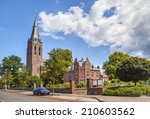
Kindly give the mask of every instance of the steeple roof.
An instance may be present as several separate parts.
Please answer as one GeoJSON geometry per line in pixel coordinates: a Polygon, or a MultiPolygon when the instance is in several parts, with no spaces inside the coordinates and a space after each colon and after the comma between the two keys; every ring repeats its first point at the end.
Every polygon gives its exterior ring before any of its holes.
{"type": "Polygon", "coordinates": [[[40,40],[38,27],[37,16],[37,14],[34,21],[34,23],[31,36],[31,40],[40,40]]]}

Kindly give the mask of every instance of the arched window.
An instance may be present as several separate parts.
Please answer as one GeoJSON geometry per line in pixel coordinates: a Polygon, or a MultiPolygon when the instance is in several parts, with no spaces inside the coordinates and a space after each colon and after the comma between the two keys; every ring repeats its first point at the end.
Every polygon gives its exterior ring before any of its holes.
{"type": "Polygon", "coordinates": [[[36,46],[34,46],[34,54],[36,54],[36,46]]]}
{"type": "Polygon", "coordinates": [[[39,55],[41,55],[41,48],[39,46],[39,55]]]}

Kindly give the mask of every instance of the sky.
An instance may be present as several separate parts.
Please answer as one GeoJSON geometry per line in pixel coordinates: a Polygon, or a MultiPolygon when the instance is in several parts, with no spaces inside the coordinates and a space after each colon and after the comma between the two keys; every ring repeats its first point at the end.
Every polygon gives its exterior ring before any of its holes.
{"type": "Polygon", "coordinates": [[[38,17],[38,21],[40,34],[43,44],[43,57],[44,59],[48,58],[48,53],[54,48],[59,48],[68,49],[72,51],[73,57],[79,59],[88,57],[91,62],[95,65],[102,65],[108,58],[110,54],[116,51],[120,51],[124,53],[127,53],[133,56],[137,56],[146,58],[150,59],[150,18],[150,0],[135,0],[131,2],[131,0],[125,0],[127,1],[119,0],[12,0],[0,0],[0,61],[5,57],[12,55],[16,55],[22,58],[23,63],[26,64],[26,55],[27,41],[29,37],[30,39],[33,23],[37,11],[38,17]]]}

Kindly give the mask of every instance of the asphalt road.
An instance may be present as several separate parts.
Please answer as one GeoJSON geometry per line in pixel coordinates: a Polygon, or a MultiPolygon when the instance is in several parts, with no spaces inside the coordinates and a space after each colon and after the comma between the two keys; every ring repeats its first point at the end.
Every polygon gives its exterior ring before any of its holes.
{"type": "Polygon", "coordinates": [[[50,96],[34,96],[31,94],[22,94],[19,92],[12,92],[8,91],[0,90],[0,102],[58,102],[58,101],[62,102],[62,100],[50,98],[50,96]]]}

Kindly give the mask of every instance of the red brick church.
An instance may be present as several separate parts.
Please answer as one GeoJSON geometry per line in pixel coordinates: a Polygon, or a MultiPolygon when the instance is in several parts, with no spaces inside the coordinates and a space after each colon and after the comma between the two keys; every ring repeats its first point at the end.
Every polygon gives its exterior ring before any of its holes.
{"type": "MultiPolygon", "coordinates": [[[[97,83],[103,83],[104,79],[105,80],[109,78],[105,75],[105,76],[101,73],[99,68],[92,65],[88,58],[85,59],[87,60],[82,59],[79,61],[78,62],[76,57],[74,64],[72,65],[68,68],[68,72],[64,74],[64,82],[67,82],[71,80],[74,80],[76,84],[80,83],[81,82],[86,82],[88,78],[89,79],[97,80],[97,83]]],[[[27,55],[26,64],[27,70],[32,72],[32,76],[40,76],[43,63],[43,59],[42,54],[43,56],[42,42],[40,38],[38,27],[37,17],[36,15],[34,22],[32,30],[31,36],[28,40],[27,47],[27,55]]]]}
{"type": "Polygon", "coordinates": [[[41,72],[41,68],[43,63],[42,58],[42,42],[40,38],[38,27],[37,17],[35,17],[35,18],[32,31],[31,36],[28,40],[27,47],[27,55],[26,64],[27,70],[32,72],[32,76],[40,76],[41,72]]]}

